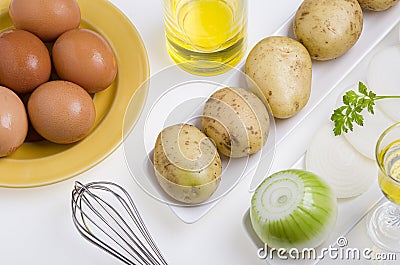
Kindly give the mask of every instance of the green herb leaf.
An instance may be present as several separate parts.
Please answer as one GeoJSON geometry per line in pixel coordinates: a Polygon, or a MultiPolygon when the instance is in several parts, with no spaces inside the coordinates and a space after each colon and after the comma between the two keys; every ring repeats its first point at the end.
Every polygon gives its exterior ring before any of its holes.
{"type": "Polygon", "coordinates": [[[368,90],[365,84],[359,81],[358,88],[358,92],[351,90],[344,93],[343,100],[344,105],[336,109],[331,116],[331,119],[334,123],[334,134],[339,135],[343,132],[347,133],[350,129],[351,132],[354,129],[353,124],[354,123],[362,127],[364,123],[364,118],[361,113],[366,108],[369,113],[374,114],[374,110],[375,102],[374,102],[377,98],[376,94],[368,90]]]}
{"type": "Polygon", "coordinates": [[[362,94],[366,96],[368,96],[367,88],[366,85],[361,82],[359,82],[358,91],[362,94]]]}
{"type": "Polygon", "coordinates": [[[363,83],[359,81],[358,88],[358,92],[352,90],[345,92],[342,99],[344,105],[334,110],[334,111],[330,118],[334,123],[334,127],[333,131],[336,136],[341,134],[343,132],[353,131],[353,122],[362,127],[364,123],[364,118],[361,113],[365,108],[370,114],[374,115],[374,111],[375,101],[378,100],[390,98],[400,98],[400,95],[394,96],[377,96],[373,91],[368,91],[367,86],[363,83]]]}

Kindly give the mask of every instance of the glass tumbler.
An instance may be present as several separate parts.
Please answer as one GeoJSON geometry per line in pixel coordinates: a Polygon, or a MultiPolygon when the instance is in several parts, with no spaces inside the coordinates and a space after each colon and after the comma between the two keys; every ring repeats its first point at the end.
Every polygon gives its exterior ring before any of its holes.
{"type": "Polygon", "coordinates": [[[396,123],[384,131],[379,138],[377,142],[375,154],[377,163],[379,168],[378,175],[378,180],[379,186],[388,201],[382,204],[369,214],[367,222],[367,227],[368,233],[373,242],[379,247],[386,250],[396,252],[400,252],[400,123],[396,123]]]}
{"type": "Polygon", "coordinates": [[[247,47],[247,0],[163,0],[163,6],[165,30],[167,49],[169,54],[173,61],[186,71],[193,74],[207,76],[220,74],[230,69],[240,61],[244,54],[247,47]]]}

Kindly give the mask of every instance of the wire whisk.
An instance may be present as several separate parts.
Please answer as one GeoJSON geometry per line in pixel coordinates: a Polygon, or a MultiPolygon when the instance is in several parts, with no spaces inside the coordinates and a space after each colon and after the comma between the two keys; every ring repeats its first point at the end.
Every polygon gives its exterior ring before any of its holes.
{"type": "Polygon", "coordinates": [[[131,197],[125,189],[115,183],[102,181],[85,184],[76,181],[72,194],[72,218],[75,226],[79,232],[84,238],[126,264],[155,265],[167,265],[166,261],[159,250],[146,227],[131,197]]]}

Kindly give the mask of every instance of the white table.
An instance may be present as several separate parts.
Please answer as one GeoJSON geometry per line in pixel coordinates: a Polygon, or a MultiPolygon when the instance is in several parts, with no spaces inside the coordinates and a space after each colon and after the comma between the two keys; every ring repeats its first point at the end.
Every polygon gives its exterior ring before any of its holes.
{"type": "MultiPolygon", "coordinates": [[[[194,224],[185,224],[165,205],[158,202],[146,195],[135,183],[129,174],[121,146],[109,157],[92,169],[72,179],[48,186],[28,189],[0,189],[0,264],[20,265],[24,264],[57,265],[67,264],[82,265],[120,264],[117,260],[85,241],[76,231],[71,220],[70,199],[74,181],[78,180],[84,183],[99,180],[110,180],[123,185],[132,195],[147,225],[159,247],[170,264],[176,265],[249,264],[266,264],[257,257],[257,250],[244,229],[243,218],[250,204],[251,195],[248,191],[250,179],[246,178],[227,196],[216,205],[209,213],[194,224]]],[[[152,75],[172,63],[166,51],[163,29],[161,0],[112,0],[112,2],[129,17],[140,33],[148,52],[152,75]]],[[[259,40],[273,33],[297,8],[301,1],[297,0],[276,1],[272,0],[249,0],[248,51],[259,40]]],[[[290,157],[274,162],[273,170],[282,169],[293,164],[299,156],[295,153],[290,157]]]]}

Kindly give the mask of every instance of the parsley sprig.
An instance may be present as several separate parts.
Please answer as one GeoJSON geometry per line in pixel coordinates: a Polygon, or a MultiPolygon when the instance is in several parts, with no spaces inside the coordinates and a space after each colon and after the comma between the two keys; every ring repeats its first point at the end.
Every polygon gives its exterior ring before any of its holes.
{"type": "Polygon", "coordinates": [[[359,81],[358,88],[358,92],[351,90],[346,92],[343,96],[343,103],[344,105],[334,110],[330,118],[334,123],[334,134],[337,136],[341,134],[342,132],[346,133],[349,131],[353,131],[354,123],[362,127],[364,123],[364,118],[361,113],[365,108],[369,113],[374,114],[375,101],[387,98],[400,98],[400,96],[378,96],[373,92],[368,90],[365,84],[359,81]]]}

